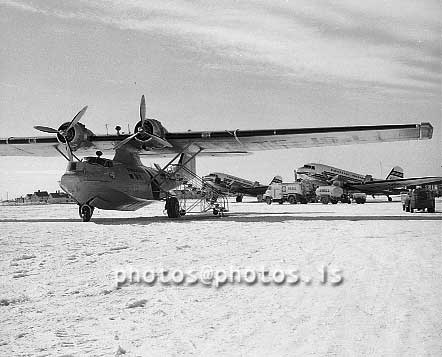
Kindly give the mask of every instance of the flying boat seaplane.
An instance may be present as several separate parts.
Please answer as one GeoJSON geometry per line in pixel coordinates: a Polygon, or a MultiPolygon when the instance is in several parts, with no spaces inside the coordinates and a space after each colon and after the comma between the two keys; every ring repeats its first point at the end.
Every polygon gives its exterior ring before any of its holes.
{"type": "MultiPolygon", "coordinates": [[[[60,185],[63,190],[75,199],[79,206],[79,214],[83,221],[89,221],[95,208],[106,210],[136,210],[154,201],[164,200],[168,217],[177,218],[186,213],[176,196],[172,194],[174,189],[195,175],[195,157],[200,156],[231,156],[248,154],[253,151],[286,149],[348,144],[410,140],[431,139],[433,129],[431,123],[307,128],[283,129],[168,132],[161,122],[155,119],[146,118],[145,96],[142,96],[140,106],[140,119],[137,123],[133,134],[96,135],[79,122],[87,110],[86,106],[69,122],[64,123],[57,129],[44,126],[35,126],[36,130],[55,135],[34,137],[13,137],[0,139],[0,156],[54,156],[60,154],[66,158],[68,163],[66,171],[61,178],[60,185]],[[145,167],[139,157],[156,157],[173,157],[166,166],[145,167]],[[113,159],[105,159],[102,154],[114,154],[113,159]]],[[[211,201],[216,200],[216,195],[212,195],[211,201]]]]}

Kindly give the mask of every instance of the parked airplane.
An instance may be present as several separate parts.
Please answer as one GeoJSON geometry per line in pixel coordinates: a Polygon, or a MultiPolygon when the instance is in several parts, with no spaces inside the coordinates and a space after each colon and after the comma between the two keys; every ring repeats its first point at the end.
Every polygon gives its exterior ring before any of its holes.
{"type": "Polygon", "coordinates": [[[0,156],[55,156],[58,152],[68,160],[67,172],[61,177],[60,187],[77,201],[81,218],[85,221],[90,221],[94,208],[110,210],[135,210],[155,200],[166,200],[166,207],[169,218],[177,218],[184,212],[175,196],[171,196],[169,191],[179,186],[191,171],[197,155],[218,156],[245,154],[252,151],[376,142],[427,139],[432,137],[433,129],[431,123],[311,128],[255,130],[168,132],[158,120],[146,118],[145,99],[142,95],[140,106],[140,118],[132,135],[101,135],[94,134],[79,122],[88,107],[84,107],[70,122],[63,123],[58,129],[41,126],[35,126],[38,130],[56,135],[39,137],[13,137],[0,139],[0,156]],[[141,156],[173,156],[172,160],[164,167],[147,168],[140,161],[141,156]],[[103,153],[114,153],[113,160],[101,158],[103,153]],[[182,159],[178,165],[172,165],[178,157],[182,159]],[[78,159],[79,155],[88,156],[82,160],[78,159]]]}
{"type": "MultiPolygon", "coordinates": [[[[236,195],[236,202],[242,202],[243,196],[245,195],[257,197],[258,202],[262,201],[264,193],[265,193],[269,185],[263,185],[256,181],[255,182],[244,179],[229,174],[223,173],[215,172],[203,177],[204,182],[211,182],[218,190],[227,194],[232,194],[236,195]]],[[[271,183],[275,182],[279,182],[282,180],[277,176],[272,179],[271,183]]]]}
{"type": "Polygon", "coordinates": [[[350,190],[354,190],[372,195],[386,195],[389,201],[392,200],[390,195],[399,194],[405,187],[412,186],[442,183],[442,177],[428,177],[404,178],[403,168],[397,166],[393,167],[385,179],[375,179],[370,175],[364,175],[348,171],[338,168],[323,164],[315,163],[308,163],[296,170],[297,174],[301,177],[307,177],[315,180],[325,185],[329,185],[333,183],[350,190]]]}

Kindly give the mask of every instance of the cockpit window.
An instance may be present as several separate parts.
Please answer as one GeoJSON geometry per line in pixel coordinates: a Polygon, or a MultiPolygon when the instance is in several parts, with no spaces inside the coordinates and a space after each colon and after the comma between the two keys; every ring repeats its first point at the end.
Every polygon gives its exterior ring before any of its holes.
{"type": "Polygon", "coordinates": [[[112,160],[105,159],[98,157],[86,157],[82,160],[85,162],[91,164],[97,164],[106,167],[113,167],[113,163],[112,160]]]}

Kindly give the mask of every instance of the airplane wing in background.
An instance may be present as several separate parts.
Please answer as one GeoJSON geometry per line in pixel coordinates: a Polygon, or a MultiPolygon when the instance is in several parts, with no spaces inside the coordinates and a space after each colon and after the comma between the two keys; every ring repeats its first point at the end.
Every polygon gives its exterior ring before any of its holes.
{"type": "MultiPolygon", "coordinates": [[[[105,154],[114,153],[116,145],[123,141],[141,156],[166,156],[180,152],[185,148],[190,152],[200,152],[199,155],[214,156],[245,154],[255,151],[339,145],[362,143],[368,143],[431,139],[433,128],[430,123],[361,126],[285,129],[253,130],[214,131],[184,132],[174,133],[165,131],[162,137],[150,134],[143,141],[135,139],[135,134],[129,135],[95,135],[84,127],[82,123],[75,123],[70,133],[64,133],[69,142],[73,152],[78,156],[94,155],[98,149],[105,154]]],[[[66,152],[65,145],[57,140],[57,135],[41,137],[15,137],[0,139],[0,156],[58,156],[58,151],[66,152]]]]}
{"type": "Polygon", "coordinates": [[[358,184],[347,184],[346,187],[371,194],[371,193],[384,192],[397,193],[398,190],[411,186],[418,186],[423,185],[438,184],[442,183],[442,177],[420,177],[416,178],[409,178],[390,180],[381,180],[358,184]]]}

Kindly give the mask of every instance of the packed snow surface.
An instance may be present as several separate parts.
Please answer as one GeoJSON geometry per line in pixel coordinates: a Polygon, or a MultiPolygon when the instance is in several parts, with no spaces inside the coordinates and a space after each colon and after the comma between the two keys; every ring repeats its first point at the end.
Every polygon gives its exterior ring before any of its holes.
{"type": "Polygon", "coordinates": [[[97,356],[213,355],[238,356],[274,355],[278,356],[335,355],[442,356],[442,201],[437,202],[436,213],[404,213],[400,202],[370,201],[363,205],[351,204],[268,205],[251,201],[231,204],[228,216],[221,218],[208,213],[201,215],[187,215],[179,220],[169,220],[163,213],[163,203],[157,203],[135,212],[96,211],[91,222],[80,222],[75,205],[63,205],[0,207],[0,356],[92,355],[97,356]],[[297,284],[227,283],[219,287],[201,283],[190,284],[162,283],[117,285],[117,271],[128,268],[147,269],[226,269],[278,270],[297,269],[300,279],[297,284]],[[330,272],[339,271],[343,278],[339,285],[321,279],[324,266],[330,272]]]}

